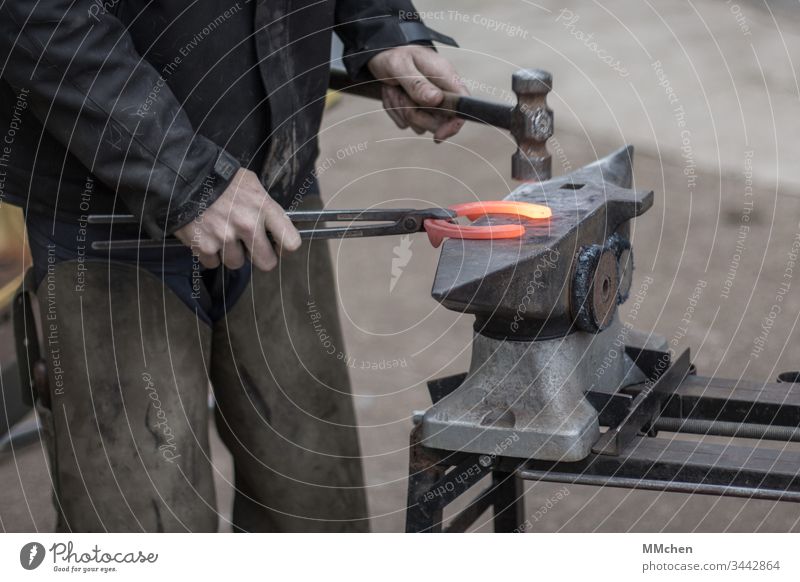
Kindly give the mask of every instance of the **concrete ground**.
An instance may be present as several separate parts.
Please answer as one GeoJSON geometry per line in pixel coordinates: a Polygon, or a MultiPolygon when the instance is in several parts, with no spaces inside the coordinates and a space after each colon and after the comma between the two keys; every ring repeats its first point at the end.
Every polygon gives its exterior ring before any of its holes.
{"type": "MultiPolygon", "coordinates": [[[[794,281],[794,242],[800,234],[800,168],[795,140],[800,133],[798,70],[790,58],[800,49],[800,13],[796,2],[756,1],[574,2],[506,0],[490,3],[473,0],[445,3],[426,0],[416,4],[431,26],[460,40],[461,50],[440,49],[454,60],[473,94],[510,101],[510,75],[517,67],[544,67],[555,74],[550,103],[556,114],[556,135],[551,147],[556,175],[577,168],[628,142],[636,145],[635,188],[655,190],[656,206],[635,223],[633,235],[637,269],[634,290],[649,276],[653,279],[636,318],[623,306],[622,315],[641,329],[674,339],[678,349],[690,346],[700,374],[771,382],[780,371],[799,369],[800,282],[794,281]],[[787,287],[777,319],[768,316],[778,294],[787,287]],[[765,351],[754,354],[755,342],[763,333],[767,329],[765,351]],[[699,300],[693,307],[689,297],[700,286],[699,300]]],[[[355,364],[352,371],[374,531],[400,531],[403,526],[408,435],[412,411],[427,408],[426,380],[464,370],[468,366],[472,317],[444,310],[428,295],[439,253],[420,235],[402,247],[399,239],[354,240],[333,244],[347,353],[355,364]],[[400,253],[411,258],[393,282],[392,261],[400,253]]],[[[376,103],[347,97],[325,117],[320,177],[330,207],[446,205],[467,200],[503,198],[514,186],[508,175],[513,142],[499,130],[468,125],[452,142],[436,145],[428,138],[397,131],[376,103]]],[[[528,483],[526,501],[534,531],[800,531],[800,505],[571,486],[557,503],[548,502],[563,486],[528,483]]],[[[49,530],[53,522],[42,450],[36,445],[0,458],[0,528],[7,531],[49,530]]],[[[215,459],[224,473],[231,471],[228,457],[215,438],[215,459]]],[[[228,507],[231,492],[218,484],[221,508],[228,507]]]]}

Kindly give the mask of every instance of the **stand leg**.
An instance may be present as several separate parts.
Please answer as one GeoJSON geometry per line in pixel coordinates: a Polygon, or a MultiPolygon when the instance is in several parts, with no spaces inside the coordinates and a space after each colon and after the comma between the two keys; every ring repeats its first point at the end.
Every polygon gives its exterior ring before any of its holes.
{"type": "Polygon", "coordinates": [[[522,481],[512,473],[494,471],[492,476],[494,492],[494,528],[497,533],[509,533],[517,531],[524,522],[524,502],[522,481]]]}
{"type": "Polygon", "coordinates": [[[441,532],[443,513],[442,509],[433,509],[433,503],[427,504],[426,499],[432,503],[436,498],[431,494],[434,485],[444,476],[445,468],[438,465],[439,459],[419,443],[420,426],[416,426],[412,431],[411,435],[408,490],[406,520],[406,533],[435,532],[441,532]]]}

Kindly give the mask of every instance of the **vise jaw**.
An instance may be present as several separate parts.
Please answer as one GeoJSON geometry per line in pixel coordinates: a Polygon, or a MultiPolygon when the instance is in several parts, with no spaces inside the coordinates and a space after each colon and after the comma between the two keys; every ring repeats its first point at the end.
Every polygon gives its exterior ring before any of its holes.
{"type": "MultiPolygon", "coordinates": [[[[471,368],[463,384],[424,413],[421,432],[427,447],[491,454],[502,448],[502,455],[547,460],[574,461],[586,457],[599,436],[598,414],[583,395],[589,388],[613,390],[633,382],[634,364],[620,349],[609,365],[607,355],[622,326],[616,315],[618,305],[626,300],[630,288],[633,258],[629,240],[629,221],[653,206],[653,192],[631,190],[633,148],[629,146],[570,174],[539,183],[524,183],[505,199],[548,205],[554,212],[550,222],[529,224],[522,239],[486,241],[448,240],[443,247],[431,295],[447,308],[476,315],[471,368]]],[[[485,217],[475,224],[503,223],[504,217],[485,217]]]]}

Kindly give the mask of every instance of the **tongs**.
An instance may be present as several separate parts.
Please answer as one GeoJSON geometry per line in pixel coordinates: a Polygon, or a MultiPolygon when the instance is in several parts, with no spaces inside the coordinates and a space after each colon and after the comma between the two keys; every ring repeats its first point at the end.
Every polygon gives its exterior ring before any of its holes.
{"type": "MultiPolygon", "coordinates": [[[[483,226],[462,226],[452,222],[459,216],[465,216],[472,220],[490,214],[507,215],[535,220],[548,218],[552,215],[548,207],[534,204],[505,201],[490,202],[474,202],[456,205],[448,208],[408,209],[377,209],[290,211],[286,213],[292,223],[313,226],[297,229],[302,239],[336,239],[409,234],[426,231],[433,246],[438,247],[444,238],[483,239],[497,239],[520,238],[526,230],[522,224],[506,224],[483,226]],[[325,222],[348,222],[343,226],[318,226],[325,222]],[[374,222],[380,224],[354,225],[353,222],[374,222]]],[[[91,248],[96,251],[104,251],[172,247],[183,246],[182,242],[172,236],[163,240],[143,239],[127,239],[96,241],[91,243],[91,248]]],[[[140,224],[139,218],[129,214],[88,215],[87,220],[89,224],[136,225],[140,224]]]]}

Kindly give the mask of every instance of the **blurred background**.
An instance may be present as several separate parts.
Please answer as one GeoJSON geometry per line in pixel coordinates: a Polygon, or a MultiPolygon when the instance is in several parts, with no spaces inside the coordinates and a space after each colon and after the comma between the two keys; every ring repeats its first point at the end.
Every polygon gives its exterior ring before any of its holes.
{"type": "MultiPolygon", "coordinates": [[[[800,278],[794,262],[800,231],[800,165],[796,142],[800,132],[800,88],[794,55],[800,55],[800,4],[795,0],[673,0],[661,2],[511,0],[447,2],[420,0],[415,4],[428,25],[457,39],[461,48],[439,47],[455,64],[468,88],[477,96],[513,103],[510,76],[517,68],[536,67],[551,71],[555,82],[548,101],[555,113],[556,133],[550,144],[554,174],[567,173],[627,143],[635,146],[635,188],[655,190],[655,206],[632,227],[636,262],[634,290],[646,276],[654,279],[635,319],[623,306],[622,315],[644,331],[654,331],[690,349],[700,374],[773,382],[779,372],[800,369],[800,278]],[[754,345],[778,293],[789,284],[781,314],[768,329],[764,352],[754,354],[754,345]],[[689,299],[699,285],[703,289],[695,306],[689,299]]],[[[356,401],[374,531],[402,531],[404,518],[408,439],[413,411],[429,407],[425,381],[468,369],[473,317],[447,311],[429,297],[438,254],[422,235],[401,241],[395,238],[347,241],[330,245],[337,269],[341,312],[356,401]]],[[[334,208],[425,206],[502,198],[515,187],[509,176],[513,139],[497,129],[469,124],[452,141],[438,145],[409,131],[398,131],[376,102],[346,95],[327,111],[321,136],[320,179],[327,204],[334,208]]],[[[535,519],[534,531],[800,531],[800,505],[571,486],[567,496],[535,519]]],[[[0,529],[7,531],[50,531],[54,521],[43,448],[38,444],[0,452],[0,529]]],[[[0,296],[6,301],[25,260],[18,214],[0,206],[0,296]]],[[[223,532],[231,499],[229,458],[215,435],[214,450],[223,532]]],[[[526,482],[528,511],[534,512],[564,486],[526,482]]],[[[10,326],[4,311],[0,332],[0,363],[4,377],[14,373],[10,326]]]]}

